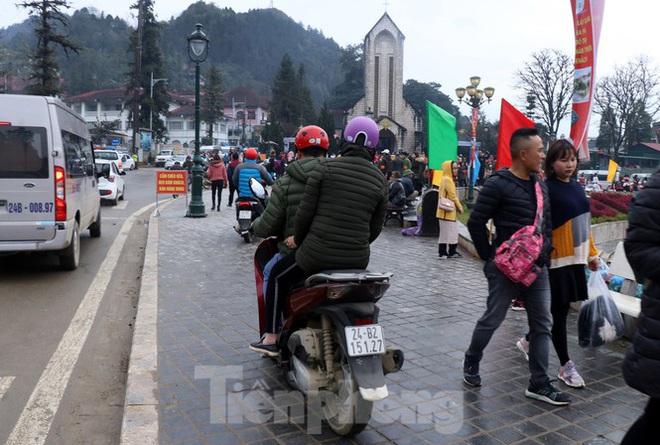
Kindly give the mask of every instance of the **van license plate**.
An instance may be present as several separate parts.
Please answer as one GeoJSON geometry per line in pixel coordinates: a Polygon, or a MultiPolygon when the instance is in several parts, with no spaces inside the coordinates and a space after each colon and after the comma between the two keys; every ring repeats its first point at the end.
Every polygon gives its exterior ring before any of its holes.
{"type": "Polygon", "coordinates": [[[381,354],[385,354],[385,344],[381,325],[365,325],[363,326],[349,326],[345,327],[345,332],[348,351],[348,355],[352,357],[361,356],[381,354]]]}
{"type": "Polygon", "coordinates": [[[239,211],[239,219],[251,219],[252,212],[249,210],[243,210],[239,211]]]}

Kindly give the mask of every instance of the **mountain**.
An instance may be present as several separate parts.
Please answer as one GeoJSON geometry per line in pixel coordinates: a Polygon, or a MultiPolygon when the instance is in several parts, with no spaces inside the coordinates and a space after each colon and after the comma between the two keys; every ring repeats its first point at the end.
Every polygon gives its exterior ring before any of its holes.
{"type": "MultiPolygon", "coordinates": [[[[221,8],[201,1],[191,5],[177,18],[161,22],[161,51],[166,62],[165,71],[170,91],[193,90],[191,63],[188,58],[186,37],[194,30],[197,23],[202,24],[210,41],[208,58],[201,66],[203,74],[210,64],[215,64],[223,74],[223,88],[227,90],[245,84],[261,94],[268,92],[284,54],[288,52],[297,68],[300,63],[304,65],[307,85],[318,108],[329,96],[333,88],[343,80],[339,64],[342,48],[333,40],[325,37],[320,31],[305,27],[277,9],[258,9],[236,14],[231,8],[221,8]]],[[[132,56],[127,50],[130,34],[135,30],[122,19],[101,13],[93,9],[83,8],[69,16],[68,28],[69,38],[83,48],[79,54],[59,55],[61,73],[67,94],[78,94],[95,89],[123,87],[128,69],[127,58],[132,56]]],[[[21,77],[29,73],[27,55],[33,51],[35,39],[30,22],[26,21],[0,30],[0,73],[21,77]]]]}

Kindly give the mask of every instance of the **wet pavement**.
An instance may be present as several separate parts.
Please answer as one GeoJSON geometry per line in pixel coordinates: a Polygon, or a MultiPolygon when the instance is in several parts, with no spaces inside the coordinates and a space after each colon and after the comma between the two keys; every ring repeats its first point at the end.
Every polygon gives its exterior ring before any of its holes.
{"type": "MultiPolygon", "coordinates": [[[[371,421],[365,431],[351,438],[338,437],[314,416],[305,417],[307,406],[298,393],[288,390],[275,363],[247,349],[248,343],[257,340],[257,317],[252,255],[257,243],[246,244],[232,228],[236,211],[226,206],[226,190],[220,213],[210,210],[210,195],[205,191],[207,218],[185,218],[185,199],[181,197],[160,209],[160,215],[151,222],[158,225],[158,387],[160,443],[170,445],[223,444],[616,444],[643,410],[647,397],[625,385],[619,368],[628,341],[622,340],[593,350],[577,346],[577,312],[569,314],[569,351],[588,387],[574,390],[557,381],[555,385],[572,395],[572,404],[567,407],[556,407],[524,397],[529,375],[528,364],[514,344],[526,330],[526,312],[510,312],[487,348],[481,366],[482,388],[468,388],[462,383],[461,361],[476,320],[484,311],[487,288],[480,261],[464,253],[463,258],[438,260],[436,239],[401,236],[398,225],[390,222],[373,246],[370,270],[394,272],[390,289],[380,303],[380,320],[387,342],[404,350],[406,361],[401,372],[385,376],[391,397],[375,404],[371,421]]],[[[555,378],[559,364],[553,350],[550,359],[549,377],[555,378]]]]}

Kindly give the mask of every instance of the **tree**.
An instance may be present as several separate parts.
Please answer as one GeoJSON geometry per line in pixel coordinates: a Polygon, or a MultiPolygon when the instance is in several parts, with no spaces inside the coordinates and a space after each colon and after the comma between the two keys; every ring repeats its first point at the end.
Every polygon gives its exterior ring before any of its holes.
{"type": "Polygon", "coordinates": [[[548,129],[551,134],[549,136],[557,134],[560,122],[569,112],[571,107],[574,84],[573,75],[573,63],[571,58],[559,50],[551,49],[544,49],[531,55],[531,60],[525,63],[524,68],[515,73],[517,80],[516,87],[523,90],[525,99],[527,103],[526,109],[528,114],[535,114],[548,129]],[[535,100],[530,99],[533,95],[535,100]]]}
{"type": "Polygon", "coordinates": [[[325,130],[328,136],[330,142],[329,153],[337,153],[337,142],[334,137],[335,133],[335,124],[334,119],[330,111],[329,106],[327,101],[325,101],[319,112],[319,117],[316,124],[317,125],[325,130]]]}
{"type": "Polygon", "coordinates": [[[67,35],[63,32],[67,25],[68,18],[61,12],[62,8],[67,9],[71,8],[67,0],[35,0],[21,2],[19,6],[28,9],[36,24],[35,32],[37,39],[37,47],[32,59],[30,79],[36,82],[28,86],[28,93],[34,95],[58,96],[61,92],[59,66],[56,59],[56,48],[61,47],[67,56],[69,50],[78,54],[80,47],[68,39],[67,35]]]}
{"type": "Polygon", "coordinates": [[[350,45],[343,49],[340,61],[340,66],[344,76],[343,82],[335,87],[332,93],[332,97],[329,103],[330,108],[346,110],[352,107],[360,98],[364,96],[364,63],[363,46],[361,45],[350,45]]]}
{"type": "Polygon", "coordinates": [[[657,67],[651,65],[649,59],[644,56],[640,56],[621,66],[615,66],[613,75],[602,77],[597,86],[595,97],[595,110],[601,117],[600,128],[603,135],[600,141],[609,143],[609,153],[618,162],[620,150],[634,144],[643,134],[649,134],[652,120],[660,110],[660,77],[657,67]]]}
{"type": "Polygon", "coordinates": [[[107,145],[110,135],[121,127],[121,120],[106,121],[108,120],[101,121],[97,119],[97,120],[90,132],[91,139],[93,144],[98,145],[107,145]]]}
{"type": "Polygon", "coordinates": [[[285,136],[290,136],[294,135],[298,127],[306,122],[313,122],[316,120],[310,94],[305,84],[304,71],[302,64],[299,68],[297,73],[294,69],[293,62],[289,55],[285,54],[282,59],[279,70],[274,80],[272,88],[271,111],[271,119],[280,124],[285,136]]]}
{"type": "Polygon", "coordinates": [[[207,145],[213,145],[213,126],[223,117],[224,103],[224,94],[222,90],[222,77],[220,72],[216,66],[212,64],[206,77],[203,88],[200,109],[200,114],[201,120],[207,124],[207,142],[211,142],[207,145]]]}
{"type": "Polygon", "coordinates": [[[153,10],[154,6],[154,0],[138,0],[130,9],[138,9],[138,28],[131,35],[128,50],[135,56],[129,59],[129,69],[126,74],[127,78],[126,87],[127,92],[133,93],[125,105],[129,112],[129,121],[134,122],[135,99],[138,101],[138,122],[137,129],[152,127],[152,140],[159,142],[167,141],[167,131],[160,115],[167,115],[169,108],[169,95],[164,82],[158,82],[153,85],[153,99],[150,95],[151,91],[151,78],[165,78],[165,73],[160,46],[160,26],[156,20],[153,10]]]}
{"type": "Polygon", "coordinates": [[[403,89],[403,96],[415,109],[422,116],[426,117],[426,101],[428,100],[456,117],[460,116],[460,111],[458,107],[454,105],[451,98],[440,91],[442,85],[435,82],[423,83],[410,79],[405,82],[403,89]]]}

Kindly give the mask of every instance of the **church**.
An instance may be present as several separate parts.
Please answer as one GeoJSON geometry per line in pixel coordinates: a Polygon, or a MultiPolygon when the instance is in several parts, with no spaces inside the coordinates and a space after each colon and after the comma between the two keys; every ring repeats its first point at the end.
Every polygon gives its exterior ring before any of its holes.
{"type": "Polygon", "coordinates": [[[387,13],[386,11],[365,37],[364,42],[365,80],[364,88],[365,96],[358,100],[345,114],[347,122],[354,117],[364,115],[369,116],[377,122],[380,131],[378,152],[387,149],[392,153],[420,151],[422,147],[423,123],[422,117],[403,97],[403,55],[405,37],[387,13]]]}

